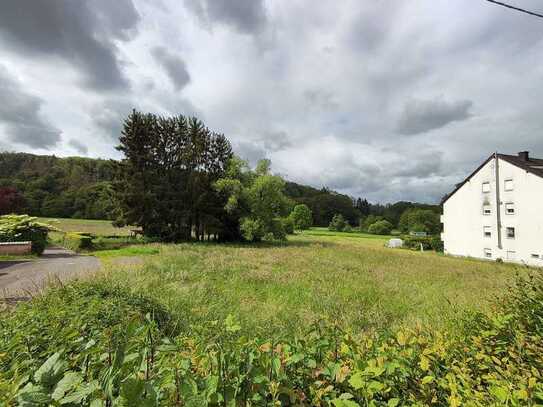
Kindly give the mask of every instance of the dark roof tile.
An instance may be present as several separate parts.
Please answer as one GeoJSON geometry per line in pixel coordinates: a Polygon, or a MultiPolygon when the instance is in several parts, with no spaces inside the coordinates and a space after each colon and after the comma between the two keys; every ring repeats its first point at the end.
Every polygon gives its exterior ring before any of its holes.
{"type": "Polygon", "coordinates": [[[498,154],[498,157],[514,165],[538,176],[543,177],[543,159],[533,158],[530,157],[527,161],[517,155],[498,154]]]}

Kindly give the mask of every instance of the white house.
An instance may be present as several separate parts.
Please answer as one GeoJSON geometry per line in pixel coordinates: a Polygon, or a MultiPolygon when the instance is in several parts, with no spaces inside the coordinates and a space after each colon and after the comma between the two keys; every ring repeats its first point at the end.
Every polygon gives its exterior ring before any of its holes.
{"type": "Polygon", "coordinates": [[[514,262],[543,267],[543,159],[531,158],[528,152],[522,152],[517,155],[493,154],[464,181],[456,186],[455,190],[444,199],[442,221],[444,227],[442,235],[445,253],[452,255],[514,262]]]}

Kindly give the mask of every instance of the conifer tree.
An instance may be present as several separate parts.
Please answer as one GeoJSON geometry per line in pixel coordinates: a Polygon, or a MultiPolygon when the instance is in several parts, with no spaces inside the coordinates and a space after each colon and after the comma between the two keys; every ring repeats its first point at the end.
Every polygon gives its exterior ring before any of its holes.
{"type": "Polygon", "coordinates": [[[125,121],[118,150],[123,152],[125,156],[119,166],[119,172],[115,186],[120,207],[122,222],[141,226],[145,235],[173,241],[196,239],[202,240],[212,235],[218,238],[221,233],[223,225],[222,219],[226,217],[224,206],[224,199],[213,187],[213,183],[223,176],[228,162],[232,156],[232,150],[229,142],[224,136],[212,132],[198,119],[181,116],[166,118],[150,114],[145,115],[134,111],[125,121]]]}

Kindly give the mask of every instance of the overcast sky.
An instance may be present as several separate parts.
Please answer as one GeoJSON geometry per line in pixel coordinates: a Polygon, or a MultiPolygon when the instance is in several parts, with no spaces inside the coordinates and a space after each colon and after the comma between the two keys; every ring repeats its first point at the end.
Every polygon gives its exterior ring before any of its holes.
{"type": "MultiPolygon", "coordinates": [[[[271,158],[273,171],[297,182],[327,187],[375,202],[406,200],[436,202],[493,152],[515,153],[524,149],[543,157],[543,21],[481,0],[323,0],[184,0],[1,0],[0,5],[0,149],[47,154],[119,158],[115,147],[123,118],[134,108],[162,114],[198,115],[212,130],[226,134],[238,154],[253,163],[261,157],[271,158]]],[[[509,0],[511,4],[543,13],[542,0],[509,0]]]]}

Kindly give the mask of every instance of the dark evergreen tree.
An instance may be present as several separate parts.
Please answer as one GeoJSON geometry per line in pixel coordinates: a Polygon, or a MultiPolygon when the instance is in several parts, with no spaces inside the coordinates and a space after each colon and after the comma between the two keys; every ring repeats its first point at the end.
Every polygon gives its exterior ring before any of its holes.
{"type": "Polygon", "coordinates": [[[223,175],[228,162],[232,156],[232,150],[229,142],[224,136],[211,132],[199,119],[181,116],[170,118],[159,117],[151,114],[144,115],[134,111],[125,121],[118,149],[126,155],[119,165],[119,172],[115,187],[120,205],[120,213],[123,223],[140,225],[145,235],[173,241],[196,239],[201,240],[220,237],[224,225],[224,221],[227,216],[224,209],[225,201],[213,188],[213,183],[223,175]]]}

